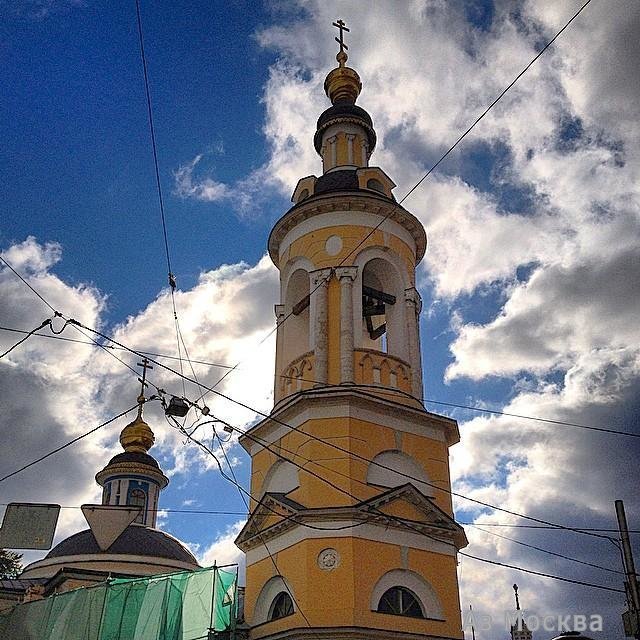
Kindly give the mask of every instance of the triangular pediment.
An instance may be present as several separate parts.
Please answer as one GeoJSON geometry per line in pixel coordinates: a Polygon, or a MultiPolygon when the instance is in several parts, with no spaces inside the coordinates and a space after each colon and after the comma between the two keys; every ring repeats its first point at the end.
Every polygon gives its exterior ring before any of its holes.
{"type": "Polygon", "coordinates": [[[402,527],[404,522],[409,527],[419,532],[430,531],[431,535],[440,535],[444,538],[453,539],[456,543],[457,549],[466,546],[467,542],[464,530],[452,517],[436,505],[434,501],[410,484],[406,484],[399,487],[393,488],[359,504],[359,509],[369,514],[374,513],[385,519],[392,526],[402,527]]]}
{"type": "Polygon", "coordinates": [[[245,525],[235,540],[235,544],[240,547],[244,543],[254,537],[262,531],[272,528],[279,524],[287,524],[300,510],[304,510],[303,506],[288,498],[284,494],[272,493],[266,493],[262,498],[259,503],[250,515],[245,525]]]}

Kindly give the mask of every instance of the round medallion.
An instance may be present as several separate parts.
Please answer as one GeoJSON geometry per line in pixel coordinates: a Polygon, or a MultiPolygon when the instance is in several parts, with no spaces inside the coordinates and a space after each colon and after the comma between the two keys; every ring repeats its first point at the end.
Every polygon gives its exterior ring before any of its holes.
{"type": "Polygon", "coordinates": [[[328,237],[325,243],[325,250],[328,255],[333,256],[339,254],[342,249],[343,245],[343,241],[338,235],[333,235],[328,237]]]}
{"type": "Polygon", "coordinates": [[[329,571],[335,569],[339,565],[340,561],[340,556],[337,550],[333,548],[328,548],[323,550],[319,553],[317,561],[319,566],[322,570],[329,571]]]}

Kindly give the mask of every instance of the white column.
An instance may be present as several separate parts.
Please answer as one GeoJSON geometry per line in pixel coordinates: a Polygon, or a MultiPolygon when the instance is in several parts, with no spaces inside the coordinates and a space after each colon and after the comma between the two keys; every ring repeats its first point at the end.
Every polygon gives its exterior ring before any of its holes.
{"type": "Polygon", "coordinates": [[[275,304],[274,309],[277,324],[276,335],[276,355],[275,364],[274,387],[274,403],[283,395],[279,391],[281,387],[283,379],[281,377],[283,373],[281,369],[281,364],[283,355],[284,331],[282,325],[285,315],[285,305],[281,304],[275,304]]]}
{"type": "Polygon", "coordinates": [[[422,369],[419,330],[419,318],[422,307],[422,302],[419,292],[414,288],[405,289],[406,326],[409,354],[409,362],[411,366],[412,395],[421,400],[423,396],[422,381],[422,369]]]}
{"type": "Polygon", "coordinates": [[[349,166],[354,164],[354,147],[353,143],[355,138],[356,138],[355,134],[346,134],[347,143],[348,161],[349,166]]]}
{"type": "Polygon", "coordinates": [[[330,162],[331,166],[328,168],[334,168],[337,164],[337,139],[336,135],[331,137],[326,141],[330,144],[330,162]]]}
{"type": "Polygon", "coordinates": [[[354,330],[353,307],[353,283],[357,275],[358,267],[354,266],[347,267],[337,267],[335,271],[341,285],[340,334],[340,351],[341,383],[353,384],[354,380],[354,330]]]}
{"type": "Polygon", "coordinates": [[[368,164],[368,147],[367,143],[363,141],[362,144],[361,150],[362,154],[362,166],[367,168],[368,164]]]}
{"type": "Polygon", "coordinates": [[[331,275],[331,269],[327,268],[317,270],[310,272],[311,284],[311,298],[313,302],[314,320],[314,357],[315,355],[314,378],[316,381],[316,386],[327,384],[328,378],[328,315],[327,311],[328,303],[328,282],[331,275]]]}

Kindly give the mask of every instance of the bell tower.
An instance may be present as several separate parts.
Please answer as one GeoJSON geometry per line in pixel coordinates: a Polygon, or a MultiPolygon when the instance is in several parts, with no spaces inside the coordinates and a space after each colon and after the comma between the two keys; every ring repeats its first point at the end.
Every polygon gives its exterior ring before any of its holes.
{"type": "Polygon", "coordinates": [[[250,518],[235,542],[247,555],[245,613],[252,639],[320,636],[328,638],[383,638],[391,632],[398,638],[462,638],[457,575],[457,551],[468,543],[463,530],[453,519],[447,449],[460,440],[456,421],[426,411],[423,404],[419,327],[421,300],[415,285],[415,270],[427,247],[426,232],[416,217],[397,203],[392,192],[395,185],[381,168],[369,165],[377,138],[370,115],[355,103],[363,86],[356,71],[346,65],[345,24],[338,20],[338,66],[329,73],[323,85],[332,105],[319,116],[313,143],[323,162],[323,175],[301,178],[292,195],[293,206],[277,221],[269,237],[268,251],[280,274],[280,303],[275,306],[277,329],[274,404],[272,414],[239,439],[252,458],[251,492],[254,499],[250,518]]]}

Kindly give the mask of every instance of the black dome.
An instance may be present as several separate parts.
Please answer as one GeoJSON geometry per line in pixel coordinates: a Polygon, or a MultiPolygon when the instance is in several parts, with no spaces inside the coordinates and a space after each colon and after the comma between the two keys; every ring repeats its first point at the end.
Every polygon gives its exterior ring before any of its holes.
{"type": "Polygon", "coordinates": [[[130,525],[106,551],[101,551],[90,529],[84,530],[69,537],[59,543],[47,554],[46,559],[67,556],[98,554],[114,554],[133,555],[163,558],[189,563],[197,566],[197,560],[183,544],[171,536],[159,530],[139,525],[130,525]]]}
{"type": "Polygon", "coordinates": [[[151,456],[145,453],[139,452],[122,452],[113,457],[109,462],[107,466],[113,464],[129,462],[148,465],[159,469],[159,466],[156,460],[151,456]]]}
{"type": "Polygon", "coordinates": [[[362,108],[356,105],[347,103],[333,105],[333,106],[325,110],[320,116],[317,122],[317,129],[321,129],[324,125],[334,118],[343,117],[357,117],[363,120],[369,127],[373,128],[373,123],[369,114],[362,108]]]}
{"type": "Polygon", "coordinates": [[[314,145],[317,152],[320,153],[322,144],[322,135],[324,130],[333,123],[334,120],[338,120],[346,118],[359,120],[362,126],[366,129],[369,145],[369,152],[373,151],[377,140],[370,115],[363,109],[357,105],[346,103],[339,103],[325,110],[320,116],[317,122],[317,130],[314,136],[314,145]]]}

